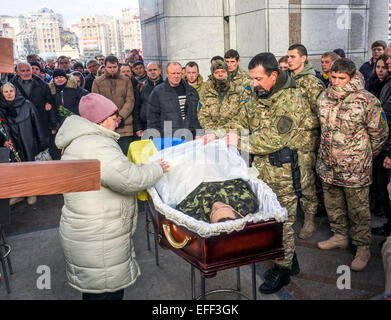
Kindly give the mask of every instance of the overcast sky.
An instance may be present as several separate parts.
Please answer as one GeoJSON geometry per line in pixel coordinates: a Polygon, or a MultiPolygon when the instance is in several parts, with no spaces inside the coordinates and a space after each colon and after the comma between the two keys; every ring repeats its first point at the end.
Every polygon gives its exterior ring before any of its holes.
{"type": "Polygon", "coordinates": [[[65,25],[68,27],[73,24],[78,22],[78,17],[82,15],[94,14],[98,14],[120,17],[122,9],[127,8],[138,8],[138,0],[61,0],[63,1],[55,0],[10,0],[7,5],[0,5],[0,15],[5,15],[16,16],[20,14],[25,15],[31,12],[35,12],[44,7],[51,9],[55,12],[63,15],[65,25]]]}

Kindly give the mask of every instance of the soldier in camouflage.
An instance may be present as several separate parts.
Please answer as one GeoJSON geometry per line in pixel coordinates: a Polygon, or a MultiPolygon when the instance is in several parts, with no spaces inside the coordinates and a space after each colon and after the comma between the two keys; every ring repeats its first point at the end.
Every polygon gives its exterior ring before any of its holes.
{"type": "Polygon", "coordinates": [[[269,294],[277,291],[290,282],[290,276],[299,273],[299,267],[295,253],[294,232],[292,226],[295,221],[298,199],[301,195],[301,188],[305,188],[306,180],[304,185],[300,186],[300,170],[304,165],[304,159],[297,151],[301,149],[304,131],[304,106],[302,97],[296,89],[294,80],[285,72],[280,71],[276,58],[270,53],[261,53],[254,57],[249,64],[250,76],[254,84],[254,93],[249,102],[244,104],[237,117],[226,126],[230,129],[236,129],[236,133],[231,132],[227,134],[228,143],[234,145],[240,131],[249,130],[248,136],[241,136],[238,143],[242,153],[248,152],[254,156],[252,164],[259,170],[259,178],[268,184],[276,195],[281,205],[288,210],[288,220],[283,223],[283,243],[285,251],[285,256],[283,260],[276,263],[273,268],[267,271],[264,276],[265,280],[259,289],[262,293],[269,294]]]}
{"type": "Polygon", "coordinates": [[[229,73],[230,79],[233,83],[235,88],[240,91],[243,91],[246,87],[250,86],[251,88],[252,84],[251,80],[246,72],[239,67],[240,61],[239,53],[235,50],[234,49],[230,49],[225,53],[224,58],[225,63],[227,64],[229,73]]]}
{"type": "Polygon", "coordinates": [[[351,270],[360,271],[365,268],[370,258],[369,246],[371,239],[371,219],[369,205],[369,186],[372,182],[372,158],[379,153],[388,136],[388,127],[385,115],[378,99],[364,89],[362,78],[357,75],[354,63],[350,59],[342,58],[335,61],[331,69],[331,87],[327,88],[319,97],[317,101],[319,119],[321,126],[321,136],[316,169],[322,181],[325,203],[331,229],[334,234],[330,239],[318,243],[319,248],[325,250],[347,247],[349,226],[353,245],[357,246],[357,251],[351,266],[351,270]]]}
{"type": "Polygon", "coordinates": [[[233,82],[229,81],[228,74],[228,66],[223,62],[218,60],[211,67],[212,78],[208,83],[203,94],[200,99],[198,118],[202,128],[205,130],[213,130],[219,136],[224,136],[226,132],[222,129],[219,134],[218,129],[224,128],[229,121],[238,114],[242,105],[250,100],[251,88],[249,85],[243,90],[242,86],[236,87],[233,82]]]}
{"type": "Polygon", "coordinates": [[[320,127],[317,115],[316,101],[319,95],[325,88],[324,84],[316,77],[314,68],[308,63],[307,58],[308,54],[306,48],[300,44],[295,44],[289,47],[287,55],[290,76],[295,80],[297,89],[302,95],[305,105],[305,113],[306,115],[304,124],[305,134],[303,140],[303,147],[302,151],[306,166],[303,169],[303,178],[309,181],[308,187],[302,190],[303,195],[300,200],[300,204],[304,214],[304,223],[298,237],[302,239],[306,239],[310,238],[315,230],[314,218],[318,207],[318,199],[315,185],[316,185],[315,165],[316,163],[316,154],[319,144],[320,127]]]}

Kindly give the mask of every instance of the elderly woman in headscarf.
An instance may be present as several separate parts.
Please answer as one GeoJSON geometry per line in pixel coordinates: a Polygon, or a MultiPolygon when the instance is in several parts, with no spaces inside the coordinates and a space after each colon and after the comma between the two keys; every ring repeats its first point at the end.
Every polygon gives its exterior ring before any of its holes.
{"type": "MultiPolygon", "coordinates": [[[[35,156],[47,148],[48,146],[47,136],[41,126],[38,116],[38,112],[35,107],[30,101],[23,97],[11,83],[6,83],[1,87],[0,102],[0,146],[7,147],[10,151],[10,159],[12,162],[31,161],[35,161],[35,156]]],[[[10,202],[11,205],[23,200],[23,198],[13,198],[10,202]]],[[[36,201],[36,197],[28,197],[28,203],[33,205],[36,201]]]]}

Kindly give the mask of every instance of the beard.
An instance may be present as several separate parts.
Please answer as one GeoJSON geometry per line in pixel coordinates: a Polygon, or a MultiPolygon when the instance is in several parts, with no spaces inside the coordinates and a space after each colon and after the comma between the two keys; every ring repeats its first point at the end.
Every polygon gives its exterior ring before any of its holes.
{"type": "Polygon", "coordinates": [[[267,90],[262,87],[262,86],[258,86],[254,88],[255,93],[256,95],[259,99],[266,98],[270,95],[271,91],[272,90],[267,90]]]}

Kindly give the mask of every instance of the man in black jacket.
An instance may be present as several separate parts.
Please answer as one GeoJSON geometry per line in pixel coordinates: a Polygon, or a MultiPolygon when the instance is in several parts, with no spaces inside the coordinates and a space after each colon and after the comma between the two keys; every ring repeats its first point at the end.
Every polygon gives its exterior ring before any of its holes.
{"type": "Polygon", "coordinates": [[[98,69],[100,66],[97,60],[93,59],[89,59],[86,64],[86,68],[88,69],[89,73],[85,78],[85,84],[84,89],[85,89],[89,92],[91,92],[93,82],[96,77],[98,69]]]}
{"type": "Polygon", "coordinates": [[[161,68],[158,63],[152,62],[147,65],[147,80],[137,86],[135,90],[135,106],[133,112],[133,120],[134,130],[138,137],[142,137],[143,132],[147,127],[147,111],[148,99],[152,91],[155,87],[163,82],[161,74],[161,68]]]}
{"type": "MultiPolygon", "coordinates": [[[[185,140],[191,140],[195,138],[197,129],[201,129],[197,116],[197,110],[199,102],[199,97],[197,91],[182,79],[182,66],[177,62],[171,62],[167,64],[166,73],[167,79],[153,89],[148,101],[147,116],[147,129],[155,129],[160,133],[160,137],[168,137],[185,138],[185,140]]],[[[154,135],[153,132],[148,132],[149,137],[154,135]]]]}
{"type": "MultiPolygon", "coordinates": [[[[390,135],[383,147],[379,155],[376,155],[382,163],[383,161],[384,172],[377,177],[374,177],[374,183],[378,183],[379,193],[379,199],[384,211],[387,220],[385,224],[379,227],[372,228],[372,233],[376,235],[389,236],[391,235],[391,207],[388,193],[387,186],[390,181],[391,177],[391,135],[390,135]]],[[[390,75],[384,80],[386,83],[383,87],[378,98],[380,101],[387,118],[387,122],[390,130],[391,128],[391,56],[386,61],[390,75]]]]}
{"type": "Polygon", "coordinates": [[[31,65],[25,62],[20,62],[17,66],[16,70],[17,74],[12,80],[11,82],[25,98],[31,101],[38,111],[38,116],[41,126],[43,128],[50,150],[54,145],[54,135],[56,132],[56,118],[55,111],[50,104],[51,96],[48,84],[39,77],[33,74],[31,65]]]}

